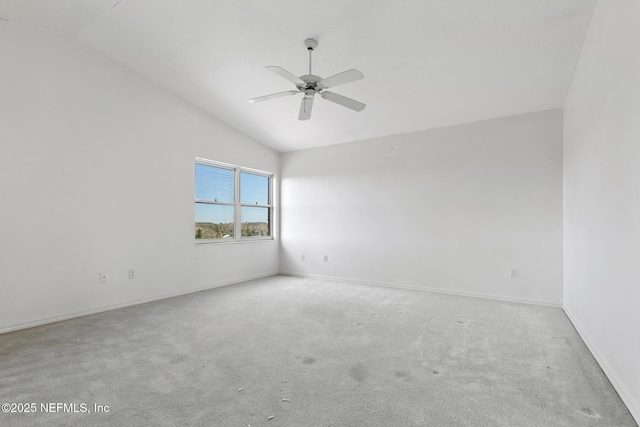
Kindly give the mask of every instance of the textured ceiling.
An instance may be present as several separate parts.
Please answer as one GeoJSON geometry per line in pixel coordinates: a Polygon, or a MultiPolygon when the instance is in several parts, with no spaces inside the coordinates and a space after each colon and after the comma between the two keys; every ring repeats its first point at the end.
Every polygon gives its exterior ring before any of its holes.
{"type": "Polygon", "coordinates": [[[589,24],[596,0],[330,0],[312,2],[307,0],[239,1],[203,0],[1,0],[0,19],[75,36],[261,142],[282,152],[560,107],[562,107],[589,24]],[[361,70],[366,78],[331,90],[368,104],[364,111],[357,113],[317,97],[310,121],[298,121],[299,95],[256,104],[247,103],[249,98],[294,89],[294,85],[264,68],[276,64],[299,76],[308,73],[308,57],[303,41],[311,37],[320,43],[313,55],[313,74],[325,77],[353,68],[361,70]]]}

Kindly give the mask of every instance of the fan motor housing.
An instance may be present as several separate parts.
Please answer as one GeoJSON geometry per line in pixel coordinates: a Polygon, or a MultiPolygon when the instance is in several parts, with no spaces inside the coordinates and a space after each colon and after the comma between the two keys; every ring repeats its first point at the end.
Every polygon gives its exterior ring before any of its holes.
{"type": "Polygon", "coordinates": [[[306,83],[309,84],[315,84],[320,81],[322,80],[322,78],[318,76],[314,75],[305,75],[298,77],[306,83]]]}
{"type": "Polygon", "coordinates": [[[302,91],[309,95],[309,91],[318,92],[322,89],[316,84],[323,79],[319,76],[313,75],[304,75],[299,77],[307,84],[304,86],[300,85],[296,87],[302,91]]]}

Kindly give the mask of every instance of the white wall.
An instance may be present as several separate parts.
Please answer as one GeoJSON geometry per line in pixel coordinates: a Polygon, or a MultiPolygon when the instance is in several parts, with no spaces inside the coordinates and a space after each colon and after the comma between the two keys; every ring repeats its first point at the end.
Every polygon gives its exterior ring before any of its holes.
{"type": "Polygon", "coordinates": [[[279,250],[277,241],[224,245],[194,245],[194,158],[198,156],[269,171],[278,172],[279,155],[76,40],[0,21],[0,234],[0,332],[73,315],[276,273],[279,268],[279,250]],[[108,284],[98,283],[101,270],[109,273],[108,284]],[[138,279],[128,280],[128,268],[136,268],[138,279]]]}
{"type": "Polygon", "coordinates": [[[564,222],[565,226],[564,303],[565,309],[636,419],[640,421],[640,250],[640,28],[640,2],[633,0],[620,0],[615,2],[599,0],[565,106],[564,181],[564,222]]]}
{"type": "Polygon", "coordinates": [[[558,305],[562,304],[562,109],[541,112],[283,154],[281,158],[281,245],[281,272],[289,274],[327,277],[421,289],[436,289],[450,292],[558,305]],[[508,277],[511,266],[520,268],[520,278],[508,277]],[[329,255],[329,262],[323,263],[323,255],[329,255]]]}

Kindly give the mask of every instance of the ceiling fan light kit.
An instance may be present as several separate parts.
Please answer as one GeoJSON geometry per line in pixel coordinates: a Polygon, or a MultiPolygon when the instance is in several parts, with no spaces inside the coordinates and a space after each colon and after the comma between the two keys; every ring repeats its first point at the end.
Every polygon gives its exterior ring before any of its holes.
{"type": "Polygon", "coordinates": [[[323,78],[312,74],[312,52],[318,45],[317,41],[313,39],[307,39],[304,43],[309,53],[309,74],[300,76],[299,77],[278,66],[266,66],[267,69],[295,84],[297,90],[285,91],[255,98],[249,100],[250,103],[260,102],[286,96],[296,95],[300,93],[304,94],[300,108],[298,120],[308,120],[311,116],[314,97],[318,93],[322,98],[358,112],[364,110],[366,105],[353,99],[325,90],[340,85],[365,78],[359,70],[351,69],[324,79],[323,78]]]}

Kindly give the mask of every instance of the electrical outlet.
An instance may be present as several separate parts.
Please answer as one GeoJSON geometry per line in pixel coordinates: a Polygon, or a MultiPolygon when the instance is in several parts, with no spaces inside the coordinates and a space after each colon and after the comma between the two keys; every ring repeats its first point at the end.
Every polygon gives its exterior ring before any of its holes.
{"type": "Polygon", "coordinates": [[[108,276],[106,272],[101,272],[100,275],[100,283],[107,283],[108,279],[108,276]]]}
{"type": "Polygon", "coordinates": [[[304,253],[301,255],[301,261],[305,261],[306,257],[304,253]]]}
{"type": "Polygon", "coordinates": [[[134,269],[129,269],[129,279],[134,279],[136,278],[136,274],[134,269]]]}
{"type": "Polygon", "coordinates": [[[510,277],[515,278],[519,277],[519,268],[515,267],[512,267],[510,273],[510,277]]]}
{"type": "Polygon", "coordinates": [[[324,257],[324,261],[325,263],[328,262],[328,255],[325,255],[324,257]]]}

